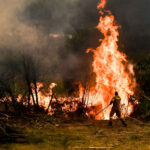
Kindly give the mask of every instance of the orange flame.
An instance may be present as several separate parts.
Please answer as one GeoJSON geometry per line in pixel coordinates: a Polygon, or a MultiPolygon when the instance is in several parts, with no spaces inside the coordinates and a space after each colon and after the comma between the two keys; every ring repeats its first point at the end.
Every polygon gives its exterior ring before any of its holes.
{"type": "Polygon", "coordinates": [[[104,8],[106,4],[106,0],[101,0],[97,7],[98,9],[103,8],[104,8]]]}
{"type": "MultiPolygon", "coordinates": [[[[95,50],[91,49],[88,49],[87,52],[92,51],[94,60],[92,66],[93,64],[93,71],[96,75],[96,85],[90,92],[88,102],[97,105],[97,104],[102,105],[102,109],[106,107],[109,103],[113,96],[115,91],[118,91],[120,96],[122,99],[121,104],[123,104],[127,107],[129,108],[127,113],[130,114],[132,110],[131,104],[130,107],[128,101],[129,95],[135,94],[134,93],[134,87],[135,83],[133,79],[133,75],[134,75],[131,63],[128,68],[128,62],[126,58],[126,55],[122,53],[118,50],[118,44],[117,46],[118,38],[119,34],[118,29],[120,26],[115,25],[115,19],[113,15],[112,15],[110,11],[105,11],[109,14],[103,17],[100,17],[99,23],[97,27],[98,30],[104,35],[104,39],[99,40],[101,43],[99,47],[98,46],[95,50]]],[[[97,119],[109,119],[109,116],[110,108],[96,116],[94,117],[97,119]]],[[[106,0],[101,0],[97,7],[100,9],[100,8],[104,8],[106,4],[106,0]]],[[[124,114],[127,112],[123,111],[121,112],[124,114]]],[[[101,14],[101,10],[99,13],[101,14]]]]}
{"type": "MultiPolygon", "coordinates": [[[[128,63],[127,59],[125,54],[121,53],[118,49],[118,45],[117,45],[119,33],[118,30],[121,26],[115,25],[115,19],[113,15],[112,15],[110,11],[105,11],[108,15],[100,18],[97,28],[104,36],[104,39],[100,39],[100,45],[95,49],[89,49],[86,51],[87,53],[91,51],[93,52],[93,57],[94,59],[92,64],[93,66],[93,71],[96,75],[96,83],[95,87],[91,87],[89,91],[85,91],[80,82],[79,85],[79,98],[73,98],[75,99],[64,97],[66,98],[59,98],[59,102],[64,104],[63,110],[71,111],[75,111],[78,106],[78,102],[81,102],[84,94],[84,99],[86,100],[86,104],[90,109],[87,114],[90,117],[95,117],[95,119],[109,119],[109,114],[111,107],[101,112],[99,112],[107,106],[114,95],[115,90],[116,92],[117,90],[121,98],[121,104],[122,114],[125,116],[130,114],[133,110],[132,105],[128,102],[129,96],[134,94],[134,88],[136,84],[134,77],[133,65],[128,63]]],[[[39,89],[43,87],[43,83],[37,83],[37,88],[39,100],[39,104],[47,108],[49,104],[50,100],[52,96],[52,90],[56,85],[55,83],[51,83],[49,87],[49,92],[44,94],[39,89]]],[[[104,8],[106,4],[106,0],[101,0],[97,7],[99,9],[104,8]]],[[[100,14],[104,15],[104,11],[99,11],[100,14]]],[[[17,100],[20,101],[21,97],[20,95],[17,100]]],[[[33,89],[34,98],[35,98],[35,94],[33,89]]],[[[34,90],[34,85],[33,88],[34,90]]]]}

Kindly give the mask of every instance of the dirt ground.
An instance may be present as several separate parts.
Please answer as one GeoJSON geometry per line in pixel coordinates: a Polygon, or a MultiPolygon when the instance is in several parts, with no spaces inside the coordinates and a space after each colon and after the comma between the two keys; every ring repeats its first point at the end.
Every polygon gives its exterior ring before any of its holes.
{"type": "Polygon", "coordinates": [[[61,150],[70,149],[75,150],[81,149],[85,150],[90,149],[104,149],[127,150],[150,150],[150,122],[143,122],[131,119],[126,119],[128,126],[124,128],[119,120],[113,120],[113,127],[108,127],[108,121],[98,121],[79,119],[81,120],[66,120],[60,121],[49,119],[45,119],[40,116],[40,121],[36,120],[32,121],[25,118],[23,120],[19,120],[14,119],[14,121],[8,122],[15,128],[16,132],[12,132],[9,136],[9,141],[7,136],[7,139],[2,138],[0,145],[0,150],[61,150]]]}

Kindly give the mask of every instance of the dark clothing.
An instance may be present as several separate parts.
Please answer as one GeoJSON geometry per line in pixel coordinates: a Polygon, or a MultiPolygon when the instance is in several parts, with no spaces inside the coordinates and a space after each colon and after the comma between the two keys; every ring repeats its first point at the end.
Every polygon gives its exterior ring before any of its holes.
{"type": "Polygon", "coordinates": [[[112,108],[112,109],[110,113],[110,117],[111,119],[116,112],[117,117],[120,118],[121,118],[121,114],[120,110],[119,110],[112,108]]]}
{"type": "Polygon", "coordinates": [[[115,98],[114,96],[112,100],[111,100],[113,104],[113,109],[120,110],[120,106],[121,98],[119,96],[115,96],[115,98]]]}
{"type": "Polygon", "coordinates": [[[126,124],[123,119],[121,115],[120,105],[121,99],[119,96],[114,96],[116,97],[112,97],[114,98],[112,99],[110,104],[113,104],[110,114],[110,120],[109,124],[112,125],[112,118],[115,113],[116,113],[117,116],[121,121],[124,126],[126,126],[126,124]]]}

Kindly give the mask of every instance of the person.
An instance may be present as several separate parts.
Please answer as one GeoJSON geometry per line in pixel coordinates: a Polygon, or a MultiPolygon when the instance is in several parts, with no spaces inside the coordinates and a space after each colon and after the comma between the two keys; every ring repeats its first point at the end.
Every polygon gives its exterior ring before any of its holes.
{"type": "Polygon", "coordinates": [[[121,115],[120,105],[121,99],[117,91],[116,90],[115,95],[112,99],[110,103],[110,105],[113,104],[110,114],[110,118],[109,125],[112,126],[112,118],[115,113],[116,113],[117,117],[121,120],[122,124],[126,127],[127,125],[124,120],[122,116],[121,115]]]}

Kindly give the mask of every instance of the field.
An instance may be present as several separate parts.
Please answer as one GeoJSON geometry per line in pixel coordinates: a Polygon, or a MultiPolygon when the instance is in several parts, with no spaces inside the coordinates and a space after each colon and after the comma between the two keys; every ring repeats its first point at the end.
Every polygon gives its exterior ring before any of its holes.
{"type": "Polygon", "coordinates": [[[1,139],[0,150],[48,150],[79,149],[113,149],[120,150],[120,149],[124,150],[128,149],[129,150],[146,150],[150,149],[150,122],[146,122],[144,123],[140,121],[129,119],[125,119],[129,127],[123,127],[119,120],[113,120],[113,127],[108,127],[108,121],[97,121],[80,119],[76,120],[65,120],[67,119],[62,120],[51,118],[47,116],[39,116],[34,119],[26,117],[19,119],[11,119],[8,123],[10,126],[6,128],[7,133],[8,132],[6,137],[1,139]]]}

